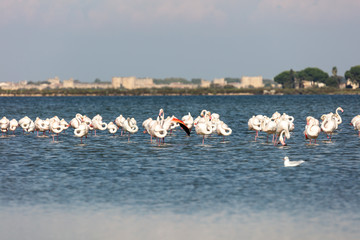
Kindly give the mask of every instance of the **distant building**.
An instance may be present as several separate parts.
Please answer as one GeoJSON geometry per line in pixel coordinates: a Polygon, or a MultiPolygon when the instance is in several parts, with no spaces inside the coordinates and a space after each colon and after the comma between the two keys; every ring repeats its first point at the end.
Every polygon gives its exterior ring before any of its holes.
{"type": "Polygon", "coordinates": [[[225,80],[225,78],[218,78],[213,80],[213,84],[219,86],[224,87],[227,83],[225,80]]]}
{"type": "Polygon", "coordinates": [[[66,88],[74,88],[74,81],[71,77],[69,80],[64,80],[63,83],[63,87],[66,88]]]}
{"type": "Polygon", "coordinates": [[[59,85],[60,83],[60,79],[57,77],[49,79],[46,81],[50,83],[51,84],[57,85],[55,84],[59,85]]]}
{"type": "Polygon", "coordinates": [[[0,83],[0,87],[5,90],[32,89],[37,89],[42,90],[47,88],[51,89],[60,88],[94,89],[107,89],[112,88],[117,89],[122,88],[132,90],[130,89],[149,88],[161,88],[165,87],[182,89],[187,88],[209,88],[212,84],[223,87],[227,85],[231,85],[237,88],[259,88],[264,87],[262,76],[251,77],[247,76],[242,77],[240,82],[237,81],[228,83],[224,78],[218,78],[211,81],[200,79],[196,83],[192,82],[186,82],[182,81],[163,84],[155,84],[153,78],[137,78],[133,76],[131,77],[113,77],[111,83],[103,82],[96,83],[78,82],[71,78],[62,82],[58,77],[48,79],[46,82],[32,82],[22,81],[18,83],[9,82],[5,82],[0,83]]]}
{"type": "Polygon", "coordinates": [[[359,84],[358,83],[354,83],[351,81],[349,80],[351,79],[347,79],[346,83],[346,87],[352,87],[350,88],[355,89],[359,88],[359,84]]]}
{"type": "Polygon", "coordinates": [[[252,77],[248,76],[243,76],[241,79],[241,88],[260,88],[264,87],[263,78],[262,76],[256,76],[252,77]]]}
{"type": "Polygon", "coordinates": [[[115,88],[122,88],[120,87],[127,89],[148,88],[150,88],[154,87],[154,83],[152,78],[143,78],[139,79],[135,77],[113,77],[112,80],[112,87],[115,88]]]}
{"type": "Polygon", "coordinates": [[[206,80],[201,79],[200,86],[202,88],[209,88],[211,86],[211,82],[206,80]]]}
{"type": "Polygon", "coordinates": [[[319,88],[326,87],[326,84],[324,83],[311,81],[305,80],[303,80],[302,83],[303,88],[306,88],[319,87],[319,88]]]}

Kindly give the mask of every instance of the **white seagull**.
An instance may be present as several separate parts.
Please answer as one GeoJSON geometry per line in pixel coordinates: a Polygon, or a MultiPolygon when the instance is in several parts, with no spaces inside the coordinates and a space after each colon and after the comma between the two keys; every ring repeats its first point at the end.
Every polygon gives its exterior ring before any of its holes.
{"type": "Polygon", "coordinates": [[[286,155],[283,160],[284,160],[284,166],[287,167],[292,167],[297,166],[305,162],[304,160],[294,161],[290,161],[288,157],[286,155]]]}

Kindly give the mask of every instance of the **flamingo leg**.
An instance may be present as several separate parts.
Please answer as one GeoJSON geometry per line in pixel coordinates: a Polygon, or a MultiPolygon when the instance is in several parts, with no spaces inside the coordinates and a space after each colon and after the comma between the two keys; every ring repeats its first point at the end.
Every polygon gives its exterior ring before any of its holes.
{"type": "Polygon", "coordinates": [[[274,142],[274,146],[276,146],[278,137],[277,135],[274,142]]]}

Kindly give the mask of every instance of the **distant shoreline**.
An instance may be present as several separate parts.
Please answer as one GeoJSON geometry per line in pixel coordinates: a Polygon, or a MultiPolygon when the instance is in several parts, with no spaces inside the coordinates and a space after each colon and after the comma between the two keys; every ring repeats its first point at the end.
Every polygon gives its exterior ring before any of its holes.
{"type": "Polygon", "coordinates": [[[0,89],[0,97],[61,97],[90,96],[238,96],[261,95],[336,95],[360,95],[360,89],[346,89],[324,88],[289,89],[274,89],[262,88],[244,89],[222,88],[184,89],[167,88],[165,89],[135,89],[131,90],[117,89],[56,89],[36,90],[38,91],[21,89],[12,91],[0,89]]]}

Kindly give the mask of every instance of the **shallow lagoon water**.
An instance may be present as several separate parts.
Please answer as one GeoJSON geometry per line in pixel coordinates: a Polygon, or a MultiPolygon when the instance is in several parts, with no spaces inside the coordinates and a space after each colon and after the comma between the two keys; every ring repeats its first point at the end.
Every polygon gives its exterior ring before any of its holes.
{"type": "Polygon", "coordinates": [[[89,136],[82,145],[70,129],[60,135],[58,141],[52,143],[52,137],[40,138],[33,134],[23,134],[19,128],[13,136],[0,138],[0,239],[50,239],[117,239],[122,237],[126,239],[243,239],[358,239],[360,235],[358,228],[360,221],[360,162],[360,138],[349,124],[353,116],[360,114],[360,96],[155,96],[151,97],[70,97],[0,98],[1,105],[0,116],[19,119],[26,115],[32,119],[52,117],[56,115],[69,121],[79,112],[90,117],[101,114],[105,122],[113,121],[119,114],[136,118],[140,130],[128,140],[127,136],[120,136],[119,132],[114,136],[105,131],[89,136]],[[219,113],[222,120],[232,128],[234,134],[224,139],[215,135],[205,139],[205,145],[201,144],[202,138],[194,133],[189,137],[179,128],[160,146],[150,142],[150,136],[142,133],[141,122],[150,117],[155,118],[160,108],[164,109],[166,115],[174,115],[180,118],[189,112],[195,117],[204,109],[219,113]],[[266,133],[260,133],[260,137],[255,143],[254,132],[247,130],[247,121],[252,115],[261,114],[270,116],[276,111],[294,116],[295,129],[284,148],[266,142],[266,133]],[[303,133],[306,117],[310,115],[319,119],[322,114],[334,111],[339,105],[345,110],[342,115],[343,122],[330,143],[322,132],[316,145],[309,145],[304,139],[303,133]],[[282,159],[286,155],[292,160],[306,160],[303,165],[293,168],[284,168],[282,159]]]}

